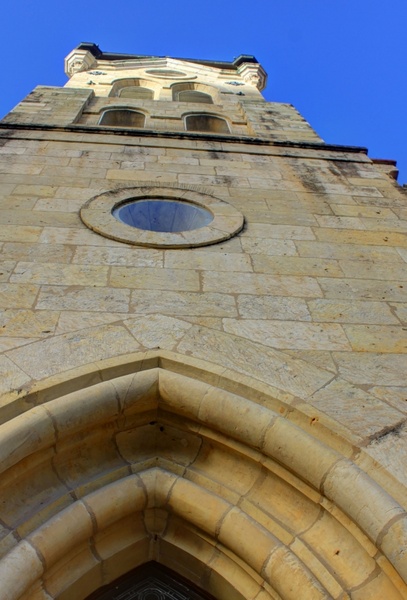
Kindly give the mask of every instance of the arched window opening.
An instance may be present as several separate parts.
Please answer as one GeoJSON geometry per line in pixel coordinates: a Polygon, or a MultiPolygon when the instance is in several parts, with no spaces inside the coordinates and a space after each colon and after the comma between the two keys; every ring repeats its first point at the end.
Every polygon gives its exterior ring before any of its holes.
{"type": "Polygon", "coordinates": [[[173,101],[180,102],[191,102],[211,104],[216,104],[220,102],[216,88],[197,82],[185,82],[183,83],[176,83],[171,86],[173,101]]]}
{"type": "Polygon", "coordinates": [[[109,95],[111,97],[115,97],[128,98],[142,100],[153,100],[157,98],[161,89],[161,85],[148,79],[136,78],[122,78],[112,82],[112,86],[109,95]]]}
{"type": "Polygon", "coordinates": [[[230,131],[227,122],[223,119],[219,117],[211,115],[205,114],[193,114],[189,115],[185,118],[186,130],[189,131],[203,132],[222,133],[230,133],[230,131]]]}
{"type": "Polygon", "coordinates": [[[145,115],[141,113],[132,110],[124,109],[111,109],[104,112],[100,120],[99,124],[101,125],[119,127],[130,127],[143,128],[145,123],[145,115]]]}
{"type": "Polygon", "coordinates": [[[143,100],[152,100],[154,95],[154,91],[146,87],[138,86],[127,86],[119,90],[118,96],[125,98],[129,98],[143,100]]]}
{"type": "Polygon", "coordinates": [[[212,98],[209,94],[195,90],[183,90],[176,94],[177,98],[176,99],[181,102],[185,102],[204,103],[213,104],[212,98]]]}

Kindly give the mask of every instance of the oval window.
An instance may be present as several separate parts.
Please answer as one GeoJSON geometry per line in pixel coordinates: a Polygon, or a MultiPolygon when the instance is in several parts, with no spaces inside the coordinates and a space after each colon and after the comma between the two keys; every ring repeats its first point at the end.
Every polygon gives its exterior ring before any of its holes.
{"type": "Polygon", "coordinates": [[[186,186],[180,188],[150,183],[144,183],[137,186],[106,192],[89,199],[81,209],[80,214],[83,223],[92,230],[111,239],[135,245],[160,248],[180,248],[204,246],[227,240],[240,231],[244,224],[244,216],[232,206],[224,201],[186,186]]]}

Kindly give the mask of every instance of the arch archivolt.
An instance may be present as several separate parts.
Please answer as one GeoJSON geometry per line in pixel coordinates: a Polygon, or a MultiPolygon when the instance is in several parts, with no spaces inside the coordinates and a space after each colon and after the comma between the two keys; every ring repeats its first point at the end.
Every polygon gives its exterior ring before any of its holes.
{"type": "Polygon", "coordinates": [[[392,548],[393,531],[401,549],[405,511],[350,459],[351,452],[341,451],[313,433],[284,401],[248,385],[238,387],[231,373],[211,368],[203,361],[190,362],[174,355],[163,361],[158,354],[104,362],[97,371],[80,370],[64,380],[50,381],[25,398],[26,410],[0,427],[0,453],[2,461],[0,520],[2,531],[0,573],[4,600],[80,599],[146,561],[156,559],[220,599],[328,599],[407,598],[403,557],[392,548]]]}

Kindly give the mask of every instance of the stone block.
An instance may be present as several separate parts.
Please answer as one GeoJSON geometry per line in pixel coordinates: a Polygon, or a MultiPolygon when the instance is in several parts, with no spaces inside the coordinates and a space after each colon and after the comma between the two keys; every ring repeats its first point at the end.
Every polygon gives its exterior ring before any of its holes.
{"type": "Polygon", "coordinates": [[[32,226],[27,226],[3,225],[0,231],[0,242],[37,242],[40,236],[42,231],[41,227],[32,226]]]}
{"type": "Polygon", "coordinates": [[[54,332],[59,317],[59,313],[55,311],[50,311],[36,312],[31,310],[21,309],[14,310],[12,309],[7,309],[0,312],[0,325],[2,329],[2,333],[12,337],[39,338],[47,337],[54,332]]]}
{"type": "Polygon", "coordinates": [[[327,474],[340,458],[338,454],[299,428],[283,419],[279,418],[270,428],[265,435],[263,450],[267,456],[271,457],[286,466],[293,470],[305,481],[310,484],[316,489],[320,488],[327,474]]]}
{"type": "Polygon", "coordinates": [[[374,573],[376,565],[375,560],[367,554],[365,550],[346,529],[328,514],[324,513],[320,519],[307,531],[301,535],[301,539],[318,554],[322,562],[330,566],[330,569],[341,582],[345,589],[351,589],[359,586],[374,573]],[[354,564],[353,568],[349,568],[350,563],[354,564]]]}
{"type": "Polygon", "coordinates": [[[300,597],[303,600],[327,600],[331,596],[322,587],[310,571],[308,571],[297,557],[287,549],[282,547],[275,550],[266,564],[263,568],[263,572],[266,579],[280,595],[288,600],[294,600],[300,597]]]}
{"type": "Polygon", "coordinates": [[[360,244],[335,243],[325,242],[315,242],[297,241],[296,246],[300,256],[333,259],[338,259],[364,261],[375,261],[376,264],[384,262],[387,263],[400,263],[398,253],[399,249],[386,247],[368,246],[360,244]]]}
{"type": "Polygon", "coordinates": [[[292,275],[316,277],[318,276],[339,277],[343,277],[343,272],[338,261],[323,259],[311,259],[299,257],[283,256],[274,257],[259,255],[255,255],[252,257],[254,272],[286,275],[292,275]]]}
{"type": "Polygon", "coordinates": [[[322,389],[317,391],[310,399],[311,404],[321,410],[360,436],[361,430],[367,438],[379,435],[385,429],[399,424],[402,418],[402,414],[384,402],[374,397],[361,389],[350,384],[346,381],[337,378],[322,389]]]}
{"type": "Polygon", "coordinates": [[[71,262],[74,250],[70,246],[61,244],[43,244],[23,242],[6,242],[3,247],[3,253],[4,255],[17,261],[43,263],[69,263],[71,262]]]}
{"type": "Polygon", "coordinates": [[[353,350],[357,352],[376,352],[400,354],[407,352],[407,331],[400,327],[388,325],[358,325],[344,325],[345,332],[351,344],[353,350]]]}
{"type": "Polygon", "coordinates": [[[238,273],[231,274],[227,273],[207,272],[203,272],[203,292],[216,292],[221,293],[227,290],[230,293],[241,293],[244,289],[246,293],[260,296],[265,295],[303,297],[304,298],[313,297],[321,297],[322,293],[317,282],[314,278],[301,276],[291,276],[250,273],[238,273]]]}
{"type": "Polygon", "coordinates": [[[24,283],[58,285],[86,285],[91,278],[94,286],[107,286],[108,268],[104,266],[76,265],[68,265],[49,263],[38,264],[34,262],[29,262],[21,261],[17,265],[12,276],[10,278],[10,283],[24,283]]]}
{"type": "Polygon", "coordinates": [[[358,279],[377,279],[382,281],[389,280],[397,280],[406,281],[407,278],[405,265],[396,261],[394,263],[390,262],[384,263],[374,263],[371,261],[339,261],[339,264],[346,277],[358,279]]]}
{"type": "Polygon", "coordinates": [[[175,250],[166,250],[164,257],[164,263],[166,268],[175,269],[183,269],[184,272],[189,269],[210,271],[212,270],[234,272],[232,271],[243,272],[251,272],[252,268],[249,256],[241,255],[243,254],[225,253],[219,254],[211,252],[207,252],[198,250],[191,254],[189,251],[175,250]]]}
{"type": "Polygon", "coordinates": [[[404,513],[403,509],[382,489],[357,467],[343,460],[334,464],[323,483],[324,494],[346,513],[353,520],[357,519],[359,525],[372,541],[377,543],[378,538],[387,530],[392,522],[401,518],[404,513]],[[348,493],[350,488],[353,493],[348,493]]]}
{"type": "Polygon", "coordinates": [[[29,587],[33,585],[37,578],[43,574],[44,566],[36,551],[30,543],[24,540],[5,557],[0,563],[0,576],[2,583],[2,593],[4,600],[13,600],[21,596],[29,587]]]}
{"type": "Polygon", "coordinates": [[[406,302],[407,298],[407,288],[404,281],[391,280],[383,281],[371,279],[353,279],[347,278],[343,279],[323,278],[318,278],[318,282],[322,289],[326,299],[336,299],[340,301],[348,301],[352,300],[361,301],[367,300],[372,301],[399,302],[406,302]]]}
{"type": "Polygon", "coordinates": [[[368,580],[365,584],[352,592],[352,595],[355,600],[376,600],[376,598],[385,598],[391,600],[398,600],[402,597],[397,588],[383,572],[381,572],[373,579],[368,580]]]}
{"type": "Polygon", "coordinates": [[[336,324],[316,324],[281,320],[247,319],[243,321],[234,319],[223,319],[225,332],[243,336],[247,339],[261,343],[268,347],[283,349],[336,350],[349,351],[351,348],[343,330],[341,326],[336,324]]]}
{"type": "Polygon", "coordinates": [[[244,251],[252,255],[257,255],[257,254],[269,256],[292,256],[297,254],[296,246],[292,240],[280,240],[257,237],[242,238],[241,242],[244,251]]]}
{"type": "Polygon", "coordinates": [[[170,349],[174,348],[191,326],[191,324],[181,320],[161,315],[153,315],[147,319],[143,317],[128,319],[126,321],[126,326],[141,345],[147,348],[163,348],[170,349]]]}
{"type": "Polygon", "coordinates": [[[272,535],[237,508],[232,508],[226,515],[221,524],[219,534],[219,540],[229,548],[253,568],[256,572],[260,572],[267,557],[275,550],[279,547],[279,543],[272,535]]]}
{"type": "Polygon", "coordinates": [[[51,520],[45,525],[28,536],[28,540],[40,555],[45,564],[48,568],[52,566],[65,555],[67,548],[72,548],[75,544],[75,540],[78,544],[91,535],[93,528],[91,517],[84,505],[80,502],[76,502],[51,520]]]}
{"type": "Polygon", "coordinates": [[[245,236],[252,237],[291,240],[314,240],[315,238],[313,231],[310,227],[299,226],[281,225],[259,223],[253,222],[255,223],[249,223],[245,232],[245,236]]]}
{"type": "Polygon", "coordinates": [[[360,323],[383,325],[397,324],[397,320],[393,312],[387,303],[381,302],[345,300],[335,300],[315,299],[307,302],[310,313],[313,321],[319,322],[360,323]]]}
{"type": "Polygon", "coordinates": [[[92,328],[58,336],[34,343],[28,347],[24,346],[11,351],[9,355],[13,362],[27,373],[25,380],[30,376],[36,379],[41,379],[77,367],[110,357],[114,346],[118,354],[139,350],[139,345],[123,326],[107,325],[103,327],[92,328]],[[47,361],[42,360],[44,355],[48,357],[47,361]]]}
{"type": "Polygon", "coordinates": [[[237,304],[239,316],[245,319],[268,319],[288,321],[310,321],[311,317],[305,300],[298,298],[275,296],[263,296],[257,297],[255,296],[242,294],[237,297],[237,304]]]}
{"type": "Polygon", "coordinates": [[[330,228],[320,228],[315,230],[315,234],[318,241],[323,242],[329,242],[343,244],[357,244],[390,247],[400,247],[405,248],[407,245],[407,237],[402,233],[388,232],[385,228],[381,231],[370,231],[351,229],[338,230],[330,228]]]}
{"type": "Polygon", "coordinates": [[[313,367],[303,361],[292,359],[282,352],[268,348],[260,344],[244,340],[238,336],[192,326],[178,345],[178,350],[194,357],[210,361],[248,376],[256,378],[279,389],[302,397],[311,393],[326,383],[332,378],[332,373],[313,367]]]}
{"type": "MultiPolygon", "coordinates": [[[[126,267],[112,266],[110,274],[110,285],[114,287],[151,290],[159,290],[180,291],[197,292],[200,287],[198,274],[194,270],[181,271],[174,269],[126,267]]],[[[89,267],[93,269],[104,269],[104,267],[89,267]]]]}
{"type": "Polygon", "coordinates": [[[102,583],[102,570],[99,561],[90,548],[85,546],[79,551],[76,549],[67,555],[44,576],[44,587],[55,597],[61,598],[61,600],[69,600],[69,594],[73,594],[84,597],[94,590],[94,586],[96,582],[102,583]]]}
{"type": "MultiPolygon", "coordinates": [[[[127,313],[129,309],[130,291],[125,289],[114,289],[107,287],[101,287],[91,288],[84,285],[69,286],[61,285],[48,286],[44,284],[37,298],[36,309],[43,311],[50,311],[51,307],[57,310],[66,311],[112,312],[121,313],[127,313]]],[[[92,326],[92,322],[88,325],[92,326]]]]}
{"type": "Polygon", "coordinates": [[[354,384],[359,385],[365,384],[383,386],[405,386],[405,374],[407,366],[407,357],[403,354],[359,353],[356,357],[354,353],[350,354],[344,353],[335,353],[333,357],[338,366],[339,372],[345,379],[354,384]]]}

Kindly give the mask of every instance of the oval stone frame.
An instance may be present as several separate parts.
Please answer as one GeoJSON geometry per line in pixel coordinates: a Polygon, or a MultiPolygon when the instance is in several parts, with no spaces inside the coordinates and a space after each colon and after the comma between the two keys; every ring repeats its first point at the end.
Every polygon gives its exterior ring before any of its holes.
{"type": "Polygon", "coordinates": [[[242,214],[228,203],[205,193],[188,188],[164,186],[154,184],[148,185],[144,184],[139,186],[125,188],[100,194],[92,198],[84,204],[80,211],[81,220],[90,229],[108,238],[129,244],[140,246],[160,248],[184,248],[210,245],[229,239],[240,231],[244,225],[244,218],[242,214]],[[118,221],[111,213],[115,208],[132,200],[152,199],[157,197],[185,202],[199,206],[208,210],[213,214],[213,220],[206,226],[196,229],[178,232],[157,232],[136,228],[118,221]]]}

